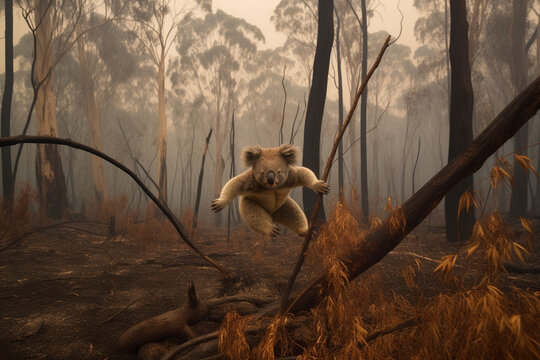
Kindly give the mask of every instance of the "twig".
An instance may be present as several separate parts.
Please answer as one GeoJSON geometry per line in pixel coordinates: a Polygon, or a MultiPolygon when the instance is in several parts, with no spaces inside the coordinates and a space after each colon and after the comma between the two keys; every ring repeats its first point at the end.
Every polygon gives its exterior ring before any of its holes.
{"type": "Polygon", "coordinates": [[[115,166],[131,177],[145,193],[158,207],[162,211],[172,224],[184,242],[200,256],[221,272],[224,277],[230,278],[230,276],[224,268],[206,255],[195,246],[186,234],[183,226],[168,207],[154,196],[154,195],[136,175],[136,174],[124,165],[103,152],[86,145],[67,139],[60,138],[52,136],[14,136],[0,138],[0,147],[11,146],[22,143],[49,144],[53,144],[67,146],[87,152],[97,156],[115,166]]]}
{"type": "Polygon", "coordinates": [[[122,309],[109,318],[100,323],[100,325],[106,324],[107,323],[111,321],[119,315],[123,313],[125,311],[130,307],[136,303],[144,299],[145,298],[138,298],[130,303],[122,309]]]}
{"type": "Polygon", "coordinates": [[[420,154],[421,143],[421,139],[419,136],[418,142],[418,146],[417,153],[413,168],[412,177],[412,194],[414,194],[415,190],[415,174],[419,158],[420,154]]]}
{"type": "Polygon", "coordinates": [[[204,167],[206,155],[208,150],[209,144],[213,130],[211,127],[205,141],[205,145],[202,156],[201,165],[198,181],[197,191],[195,204],[194,209],[194,214],[192,226],[192,236],[193,236],[197,227],[198,215],[200,204],[203,177],[204,173],[204,167]]]}
{"type": "MultiPolygon", "coordinates": [[[[385,41],[374,63],[362,83],[355,96],[354,101],[344,122],[335,140],[331,151],[327,161],[321,180],[326,181],[337,150],[344,133],[351,120],[361,95],[375,70],[378,66],[390,42],[390,36],[388,36],[385,41]]],[[[319,194],[312,213],[308,230],[305,236],[304,242],[295,267],[288,282],[287,287],[282,297],[280,311],[282,314],[286,313],[287,305],[290,293],[294,284],[296,278],[303,264],[309,244],[312,238],[317,213],[322,201],[322,195],[319,194]]]]}
{"type": "Polygon", "coordinates": [[[211,308],[223,304],[231,302],[247,302],[251,303],[255,305],[259,305],[270,302],[275,299],[267,298],[263,298],[250,296],[240,295],[232,295],[234,296],[222,297],[224,298],[211,299],[207,301],[208,308],[211,308]]]}
{"type": "Polygon", "coordinates": [[[283,136],[283,129],[285,117],[285,113],[287,100],[287,93],[285,85],[286,66],[284,66],[282,79],[281,82],[284,93],[284,100],[282,114],[280,127],[279,134],[279,145],[283,144],[284,137],[283,136]]]}
{"type": "Polygon", "coordinates": [[[1,248],[0,247],[0,252],[2,252],[13,246],[23,240],[27,237],[35,233],[36,233],[58,226],[60,226],[73,223],[87,223],[85,222],[97,223],[99,223],[95,221],[91,220],[84,221],[86,220],[79,220],[75,221],[67,221],[48,225],[29,231],[23,235],[13,240],[1,248]]]}
{"type": "Polygon", "coordinates": [[[376,331],[370,335],[366,338],[366,342],[370,342],[381,336],[387,335],[397,331],[405,329],[413,326],[417,324],[417,320],[416,318],[412,318],[390,328],[378,331],[376,331]]]}

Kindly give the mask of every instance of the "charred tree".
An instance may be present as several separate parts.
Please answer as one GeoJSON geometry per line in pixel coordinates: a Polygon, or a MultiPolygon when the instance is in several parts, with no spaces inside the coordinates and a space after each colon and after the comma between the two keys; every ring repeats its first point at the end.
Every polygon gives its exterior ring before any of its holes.
{"type": "MultiPolygon", "coordinates": [[[[367,129],[367,112],[368,90],[367,86],[362,94],[360,113],[360,168],[361,176],[360,180],[361,186],[360,192],[361,200],[361,204],[363,216],[366,221],[369,214],[368,189],[367,162],[367,139],[366,135],[367,129]]],[[[368,45],[367,15],[366,0],[361,0],[362,26],[362,63],[361,78],[364,79],[367,73],[368,45]]]]}
{"type": "MultiPolygon", "coordinates": [[[[13,90],[14,75],[13,70],[13,4],[12,0],[6,0],[5,3],[5,63],[5,77],[4,90],[2,98],[2,103],[0,133],[2,137],[10,136],[11,113],[11,109],[13,90]]],[[[11,148],[3,148],[1,152],[2,174],[2,180],[4,203],[4,210],[8,213],[11,209],[11,205],[13,198],[14,187],[11,158],[11,148]]]]}
{"type": "MultiPolygon", "coordinates": [[[[335,10],[337,23],[336,26],[336,58],[337,64],[338,86],[338,127],[341,128],[343,124],[343,81],[341,63],[340,36],[341,26],[341,22],[339,17],[339,13],[335,10]]],[[[338,189],[340,198],[343,195],[344,177],[343,143],[340,141],[338,149],[338,189]]]]}
{"type": "Polygon", "coordinates": [[[196,230],[197,224],[198,215],[200,204],[200,200],[202,188],[202,184],[204,173],[204,168],[205,160],[208,149],[209,144],[213,129],[210,129],[205,141],[205,145],[202,156],[201,166],[199,174],[196,198],[194,209],[194,215],[192,227],[194,232],[195,228],[196,230]]]}
{"type": "Polygon", "coordinates": [[[165,108],[166,99],[165,98],[165,66],[166,52],[165,45],[162,45],[160,55],[158,62],[158,162],[157,171],[158,173],[157,180],[159,187],[159,198],[163,203],[167,204],[167,167],[166,163],[167,157],[167,122],[165,108]]]}
{"type": "MultiPolygon", "coordinates": [[[[512,6],[511,45],[511,57],[510,65],[513,87],[516,94],[525,88],[527,80],[527,55],[525,50],[527,11],[527,0],[513,0],[512,6]]],[[[528,193],[527,189],[528,183],[528,176],[526,171],[518,165],[514,157],[514,180],[511,197],[510,206],[510,217],[527,216],[527,211],[528,193]]],[[[528,129],[526,124],[516,135],[513,140],[514,151],[516,155],[527,155],[528,129]]]]}
{"type": "MultiPolygon", "coordinates": [[[[314,60],[312,84],[309,95],[304,128],[304,141],[302,165],[311,169],[318,178],[320,174],[320,147],[321,129],[327,90],[327,84],[329,65],[334,35],[333,16],[333,0],[319,0],[318,5],[318,28],[317,43],[314,60]]],[[[303,188],[303,194],[304,210],[308,217],[311,215],[318,197],[311,189],[303,188]]],[[[325,219],[324,209],[321,205],[318,214],[318,219],[325,219]]]]}
{"type": "MultiPolygon", "coordinates": [[[[532,213],[537,217],[540,217],[540,179],[537,178],[536,185],[536,190],[534,200],[533,209],[532,213]]],[[[540,76],[540,33],[537,26],[536,37],[536,76],[540,76]]],[[[537,169],[540,169],[540,148],[539,150],[537,160],[537,169]]],[[[538,26],[540,26],[540,13],[538,16],[538,26]]],[[[540,121],[540,116],[537,114],[537,121],[540,121]]]]}
{"type": "MultiPolygon", "coordinates": [[[[450,16],[451,20],[450,41],[451,87],[449,129],[449,146],[448,161],[450,162],[464,151],[472,142],[473,137],[472,130],[472,121],[474,100],[469,59],[468,28],[466,4],[465,0],[450,1],[450,16]]],[[[462,212],[458,218],[458,208],[459,200],[463,193],[473,191],[473,174],[460,180],[448,193],[445,202],[446,239],[451,242],[463,240],[467,240],[471,234],[475,219],[473,208],[466,212],[462,212]]]]}
{"type": "MultiPolygon", "coordinates": [[[[526,89],[510,102],[474,141],[460,154],[451,161],[433,177],[380,225],[366,234],[364,239],[343,261],[347,266],[350,281],[355,278],[375,264],[398,245],[405,236],[426,218],[442,199],[455,185],[481,168],[484,163],[490,156],[516,133],[540,108],[540,76],[526,88],[526,89]],[[395,224],[398,219],[401,226],[396,228],[395,224]]],[[[326,276],[323,274],[311,281],[307,287],[299,291],[294,301],[289,303],[288,312],[296,313],[312,308],[326,292],[326,276]]]]}
{"type": "MultiPolygon", "coordinates": [[[[232,178],[236,176],[235,153],[235,124],[234,117],[235,113],[233,109],[231,124],[231,128],[229,137],[229,141],[231,161],[229,177],[232,178]]],[[[231,215],[235,223],[239,216],[238,210],[236,206],[237,202],[234,202],[228,209],[227,235],[227,241],[231,240],[230,239],[231,221],[231,215]],[[238,214],[235,219],[235,209],[238,214]]]]}

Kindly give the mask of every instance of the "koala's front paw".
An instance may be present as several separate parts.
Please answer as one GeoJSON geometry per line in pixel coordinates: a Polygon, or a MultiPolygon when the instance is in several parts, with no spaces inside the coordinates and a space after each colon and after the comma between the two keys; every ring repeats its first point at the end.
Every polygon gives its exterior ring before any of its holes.
{"type": "Polygon", "coordinates": [[[211,208],[214,212],[218,212],[222,210],[225,207],[226,203],[223,198],[218,198],[214,200],[213,200],[211,204],[211,208]]]}
{"type": "Polygon", "coordinates": [[[330,189],[329,185],[325,182],[322,180],[318,180],[313,186],[314,191],[326,195],[329,193],[330,189]]]}

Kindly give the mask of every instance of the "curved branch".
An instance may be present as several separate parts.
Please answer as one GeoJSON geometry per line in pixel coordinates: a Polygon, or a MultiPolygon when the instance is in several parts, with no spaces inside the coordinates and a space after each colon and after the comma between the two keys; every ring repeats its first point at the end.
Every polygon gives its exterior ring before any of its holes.
{"type": "Polygon", "coordinates": [[[5,137],[0,138],[0,147],[9,146],[26,143],[43,144],[53,144],[66,146],[87,152],[99,157],[118,168],[131,177],[164,214],[172,224],[184,242],[203,258],[222,273],[225,278],[230,278],[230,276],[223,267],[203,253],[194,245],[186,234],[183,226],[167,206],[157,199],[145,185],[136,175],[136,174],[124,165],[106,154],[89,146],[67,139],[59,138],[51,136],[31,136],[19,135],[21,136],[5,137]]]}

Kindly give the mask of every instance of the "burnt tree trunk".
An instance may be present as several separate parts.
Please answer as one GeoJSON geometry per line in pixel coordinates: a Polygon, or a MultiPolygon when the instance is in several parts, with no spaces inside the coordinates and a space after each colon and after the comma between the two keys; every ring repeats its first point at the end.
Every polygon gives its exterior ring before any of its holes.
{"type": "MultiPolygon", "coordinates": [[[[2,103],[0,133],[2,137],[10,136],[11,112],[14,76],[13,71],[13,5],[12,0],[5,0],[5,77],[4,90],[2,98],[2,103]]],[[[11,156],[11,148],[2,148],[1,154],[3,195],[4,199],[3,207],[6,212],[10,212],[12,202],[14,189],[11,156]]]]}
{"type": "MultiPolygon", "coordinates": [[[[360,179],[361,187],[360,191],[362,212],[366,222],[369,215],[368,188],[367,163],[367,140],[366,136],[367,128],[367,111],[368,89],[367,86],[362,94],[360,113],[360,169],[361,175],[360,179]]],[[[367,13],[366,0],[361,0],[362,24],[362,63],[361,78],[364,79],[367,73],[368,47],[367,13]]]]}
{"type": "MultiPolygon", "coordinates": [[[[309,168],[318,176],[320,172],[320,148],[321,128],[327,90],[327,84],[329,65],[334,35],[333,16],[333,0],[319,0],[318,5],[318,30],[316,51],[314,59],[312,85],[309,96],[304,127],[304,144],[302,165],[309,168]]],[[[310,189],[303,187],[303,194],[304,210],[308,217],[310,216],[315,206],[317,199],[317,194],[310,189]]],[[[318,219],[325,219],[324,209],[321,205],[318,212],[318,219]]]]}
{"type": "MultiPolygon", "coordinates": [[[[481,168],[485,161],[500,147],[516,133],[540,108],[540,76],[502,110],[490,125],[459,155],[451,161],[403,204],[399,211],[403,217],[402,227],[393,230],[392,218],[388,218],[380,225],[366,234],[364,241],[347,256],[342,262],[347,265],[350,280],[355,278],[378,262],[404,239],[406,235],[425,219],[430,212],[436,207],[452,187],[481,168]]],[[[313,308],[325,293],[326,285],[326,275],[322,274],[309,283],[306,288],[298,292],[296,298],[288,310],[295,313],[313,308]]]]}
{"type": "MultiPolygon", "coordinates": [[[[525,49],[526,24],[527,14],[527,0],[514,0],[512,4],[511,49],[512,56],[510,66],[514,91],[517,95],[526,85],[527,79],[527,57],[525,49]]],[[[514,180],[510,203],[510,216],[515,218],[527,215],[528,190],[527,192],[528,180],[527,172],[514,160],[514,180]]],[[[514,152],[518,155],[527,155],[528,131],[526,124],[516,135],[513,140],[514,152]]]]}
{"type": "MultiPolygon", "coordinates": [[[[469,61],[468,28],[466,5],[465,0],[450,1],[450,15],[451,19],[450,42],[451,88],[449,126],[450,131],[448,161],[450,162],[464,151],[472,142],[472,121],[474,100],[469,61]]],[[[466,212],[462,212],[458,218],[458,209],[459,199],[465,191],[473,192],[473,178],[472,174],[460,181],[448,192],[445,201],[446,239],[451,242],[468,239],[472,232],[472,228],[475,220],[473,208],[466,212]]]]}
{"type": "Polygon", "coordinates": [[[165,107],[166,106],[165,91],[165,50],[162,45],[160,60],[158,66],[158,155],[157,178],[159,189],[158,197],[163,203],[167,204],[167,186],[167,143],[168,139],[167,134],[167,123],[165,107]]]}
{"type": "Polygon", "coordinates": [[[198,215],[200,204],[200,200],[202,188],[202,184],[204,172],[204,168],[205,160],[209,144],[213,129],[210,129],[205,141],[205,147],[203,151],[200,171],[198,180],[198,184],[194,209],[194,215],[192,227],[194,232],[195,228],[196,230],[197,224],[198,215]]]}
{"type": "MultiPolygon", "coordinates": [[[[337,22],[336,29],[336,57],[337,63],[338,85],[338,110],[339,128],[341,128],[343,124],[343,83],[341,63],[340,36],[341,24],[338,12],[336,10],[336,18],[337,22]]],[[[338,149],[338,189],[339,195],[341,198],[343,194],[344,178],[344,171],[343,148],[343,143],[340,141],[338,149]]]]}

